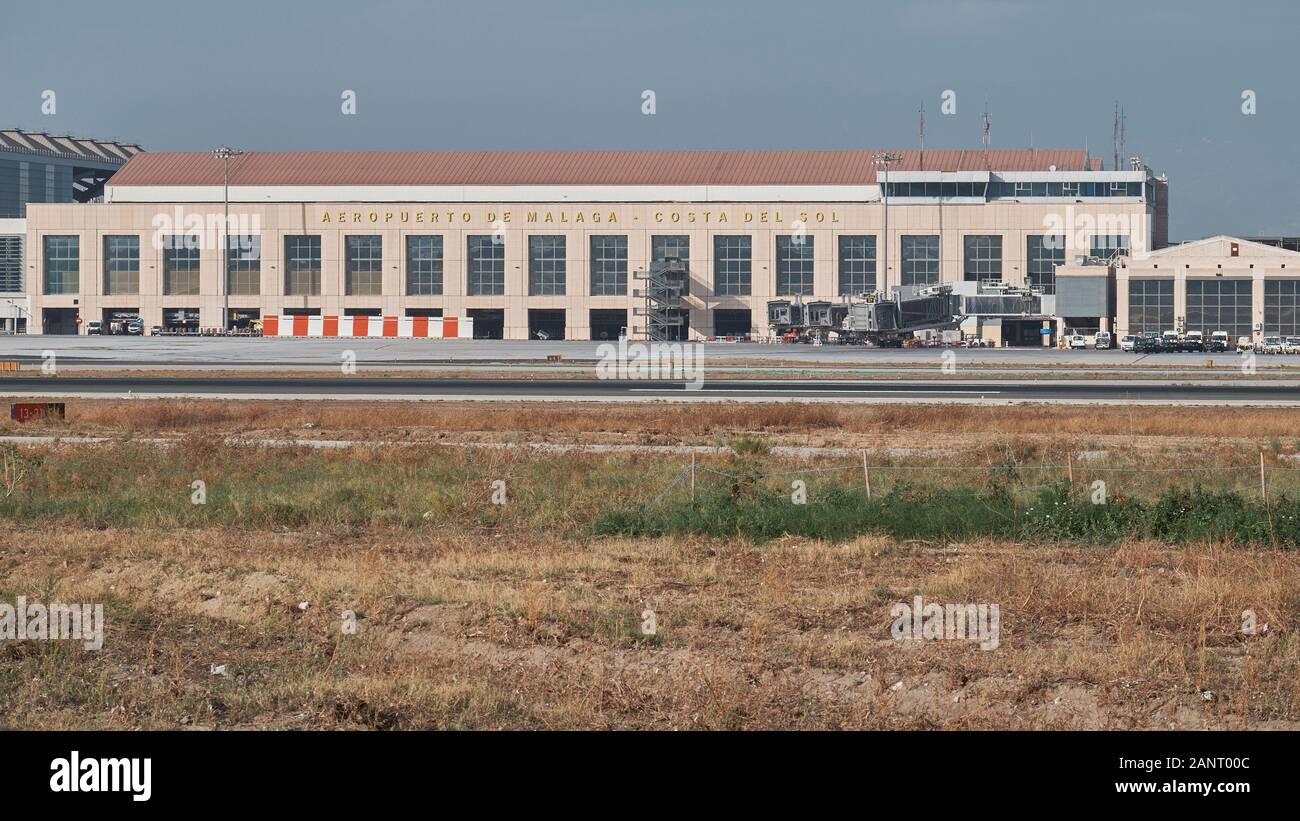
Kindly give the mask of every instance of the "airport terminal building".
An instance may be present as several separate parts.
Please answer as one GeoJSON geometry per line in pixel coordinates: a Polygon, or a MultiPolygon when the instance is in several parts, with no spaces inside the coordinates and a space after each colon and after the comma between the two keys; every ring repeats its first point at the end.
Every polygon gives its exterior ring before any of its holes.
{"type": "Polygon", "coordinates": [[[1136,159],[1127,169],[1107,170],[1084,150],[1016,149],[873,151],[371,152],[251,152],[230,158],[228,189],[221,160],[208,153],[139,152],[107,181],[102,202],[30,204],[26,212],[23,286],[31,305],[30,333],[77,333],[83,322],[139,314],[146,325],[181,330],[235,327],[272,315],[472,317],[476,337],[600,339],[645,332],[645,274],[668,260],[679,264],[684,279],[676,334],[691,339],[767,333],[767,302],[778,299],[833,300],[886,287],[952,284],[955,290],[1028,285],[1036,297],[1031,308],[1009,312],[994,304],[977,331],[999,343],[1040,345],[1068,330],[1107,330],[1128,297],[1113,264],[1119,256],[1144,254],[1168,244],[1167,183],[1136,159]],[[228,263],[223,273],[222,244],[227,224],[228,263]],[[1056,276],[1061,265],[1074,268],[1072,278],[1056,276]]]}
{"type": "Polygon", "coordinates": [[[136,144],[11,128],[0,130],[0,332],[10,333],[28,330],[32,323],[24,273],[26,268],[26,210],[31,203],[86,203],[102,197],[106,179],[142,149],[136,144]]]}

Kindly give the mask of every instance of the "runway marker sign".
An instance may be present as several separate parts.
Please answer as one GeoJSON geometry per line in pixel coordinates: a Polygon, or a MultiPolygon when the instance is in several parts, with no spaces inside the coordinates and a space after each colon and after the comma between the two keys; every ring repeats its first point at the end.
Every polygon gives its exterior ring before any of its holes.
{"type": "Polygon", "coordinates": [[[54,417],[61,421],[65,420],[65,403],[12,403],[11,408],[11,419],[20,422],[26,422],[54,417]]]}

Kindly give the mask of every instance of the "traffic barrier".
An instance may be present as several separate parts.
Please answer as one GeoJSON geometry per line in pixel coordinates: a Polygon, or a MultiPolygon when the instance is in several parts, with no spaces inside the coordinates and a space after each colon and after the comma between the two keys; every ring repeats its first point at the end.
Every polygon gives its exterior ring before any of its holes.
{"type": "Polygon", "coordinates": [[[262,317],[263,336],[268,337],[415,338],[439,339],[444,338],[473,339],[473,318],[447,317],[344,316],[305,316],[299,315],[262,317]]]}

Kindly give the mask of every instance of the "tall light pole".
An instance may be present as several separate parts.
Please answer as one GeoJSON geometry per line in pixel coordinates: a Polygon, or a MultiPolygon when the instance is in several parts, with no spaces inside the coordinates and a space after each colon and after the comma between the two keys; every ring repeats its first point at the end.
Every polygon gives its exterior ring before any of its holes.
{"type": "Polygon", "coordinates": [[[901,159],[900,155],[890,152],[882,152],[875,155],[872,159],[872,164],[884,170],[884,180],[881,186],[884,218],[883,219],[883,234],[884,238],[883,245],[883,292],[887,298],[889,293],[888,276],[889,247],[888,212],[888,183],[887,172],[890,165],[897,162],[901,159]]]}
{"type": "Polygon", "coordinates": [[[220,290],[223,296],[223,305],[222,328],[223,333],[229,329],[229,263],[228,259],[229,247],[229,162],[231,158],[244,154],[240,150],[224,146],[220,146],[212,151],[213,156],[223,161],[223,189],[224,215],[222,235],[222,266],[220,290]]]}

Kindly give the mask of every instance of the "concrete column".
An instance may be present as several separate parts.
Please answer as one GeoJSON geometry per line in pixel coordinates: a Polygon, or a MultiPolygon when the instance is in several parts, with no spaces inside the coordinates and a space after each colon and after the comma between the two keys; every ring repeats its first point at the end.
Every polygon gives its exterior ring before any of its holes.
{"type": "MultiPolygon", "coordinates": [[[[1262,333],[1256,333],[1253,328],[1257,325],[1262,327],[1264,320],[1264,310],[1265,272],[1261,267],[1252,271],[1252,320],[1251,337],[1256,343],[1262,339],[1262,333]]],[[[1235,339],[1231,341],[1235,344],[1235,339]]]]}
{"type": "Polygon", "coordinates": [[[1187,311],[1187,267],[1175,269],[1174,276],[1174,329],[1161,329],[1162,333],[1166,330],[1178,330],[1185,326],[1187,311]],[[1179,322],[1180,318],[1184,319],[1181,326],[1179,322]]]}

